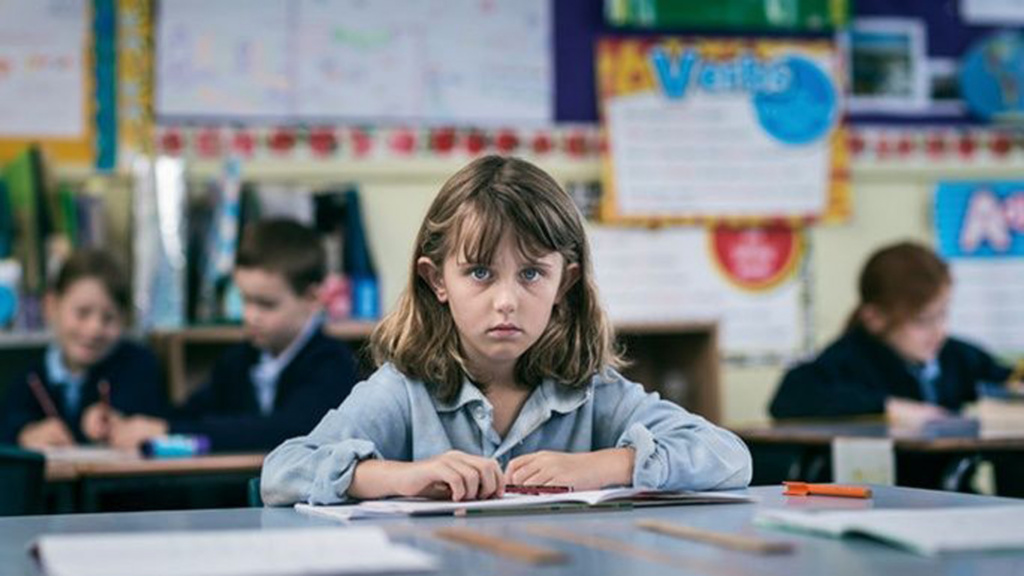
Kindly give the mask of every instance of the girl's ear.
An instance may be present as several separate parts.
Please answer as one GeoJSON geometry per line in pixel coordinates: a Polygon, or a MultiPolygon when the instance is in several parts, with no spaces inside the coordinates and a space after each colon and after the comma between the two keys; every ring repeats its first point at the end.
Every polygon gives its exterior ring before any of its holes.
{"type": "Polygon", "coordinates": [[[578,263],[572,263],[565,267],[561,284],[557,300],[561,301],[571,288],[580,280],[581,272],[580,267],[578,263]]]}
{"type": "Polygon", "coordinates": [[[885,332],[888,327],[889,322],[889,318],[878,306],[871,304],[863,304],[858,312],[861,321],[867,330],[871,333],[876,335],[880,335],[885,332]]]}
{"type": "Polygon", "coordinates": [[[422,256],[416,262],[417,274],[429,285],[434,292],[439,302],[443,303],[447,303],[447,293],[442,272],[438,268],[428,257],[422,256]]]}

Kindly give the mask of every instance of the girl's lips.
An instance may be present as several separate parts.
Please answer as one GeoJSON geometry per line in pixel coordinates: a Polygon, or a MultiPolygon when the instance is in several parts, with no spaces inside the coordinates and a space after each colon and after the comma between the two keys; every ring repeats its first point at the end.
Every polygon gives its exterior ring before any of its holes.
{"type": "Polygon", "coordinates": [[[501,337],[511,337],[519,334],[523,331],[515,325],[500,325],[491,328],[487,331],[489,335],[501,337]]]}

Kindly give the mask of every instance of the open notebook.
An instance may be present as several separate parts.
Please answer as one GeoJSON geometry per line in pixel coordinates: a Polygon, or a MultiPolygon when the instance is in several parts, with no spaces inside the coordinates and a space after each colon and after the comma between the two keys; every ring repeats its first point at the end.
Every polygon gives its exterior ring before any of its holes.
{"type": "Polygon", "coordinates": [[[436,566],[432,556],[406,546],[392,544],[383,529],[363,526],[347,528],[315,528],[170,532],[45,535],[36,540],[34,550],[45,573],[49,576],[268,576],[388,573],[433,570],[436,566]]]}
{"type": "Polygon", "coordinates": [[[554,511],[574,509],[723,503],[739,503],[753,501],[750,497],[741,493],[719,492],[675,492],[655,491],[633,488],[614,488],[610,489],[539,495],[507,494],[500,499],[454,502],[418,499],[393,499],[366,501],[356,505],[325,506],[296,505],[296,509],[304,513],[340,520],[394,516],[414,516],[489,513],[512,513],[554,511]]]}
{"type": "Polygon", "coordinates": [[[961,507],[948,508],[810,512],[786,510],[766,510],[759,513],[753,521],[760,526],[815,533],[836,537],[857,535],[876,539],[927,556],[956,551],[1024,549],[1024,505],[961,507]]]}

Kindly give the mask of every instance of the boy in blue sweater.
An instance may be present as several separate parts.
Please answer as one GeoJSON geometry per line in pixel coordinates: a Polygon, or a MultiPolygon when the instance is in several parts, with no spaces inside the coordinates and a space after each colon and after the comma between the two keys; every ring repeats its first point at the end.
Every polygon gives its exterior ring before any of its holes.
{"type": "Polygon", "coordinates": [[[208,436],[213,451],[266,451],[290,437],[304,434],[319,421],[328,409],[341,404],[358,378],[353,356],[345,344],[324,334],[318,290],[324,276],[325,254],[317,233],[291,220],[265,220],[247,226],[239,246],[234,279],[244,301],[243,319],[247,341],[228,349],[215,365],[210,380],[167,419],[136,417],[114,422],[110,442],[119,447],[137,447],[146,440],[168,434],[192,434],[208,436]]]}

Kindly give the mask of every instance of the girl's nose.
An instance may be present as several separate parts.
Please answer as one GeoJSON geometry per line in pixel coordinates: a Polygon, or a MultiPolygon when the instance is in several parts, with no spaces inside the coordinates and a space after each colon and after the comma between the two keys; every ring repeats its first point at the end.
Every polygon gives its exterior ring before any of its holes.
{"type": "Polygon", "coordinates": [[[500,283],[497,287],[495,298],[495,306],[496,310],[504,314],[514,312],[516,307],[515,302],[515,286],[507,283],[500,283]]]}

